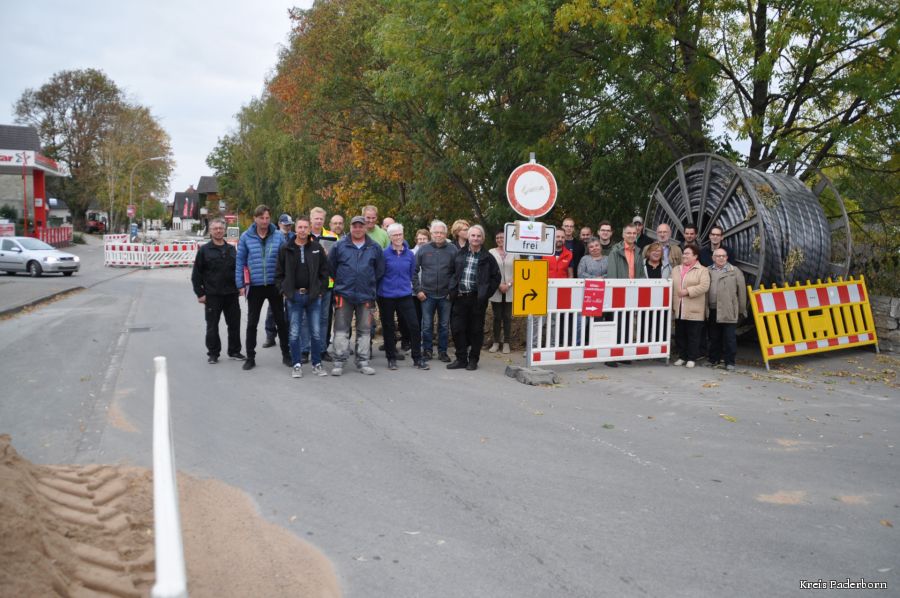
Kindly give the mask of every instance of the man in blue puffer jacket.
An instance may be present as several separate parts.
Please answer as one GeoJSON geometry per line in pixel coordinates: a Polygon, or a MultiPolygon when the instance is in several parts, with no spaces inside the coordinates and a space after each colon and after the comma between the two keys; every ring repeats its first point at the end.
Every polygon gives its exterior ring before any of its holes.
{"type": "Polygon", "coordinates": [[[366,235],[366,222],[364,217],[356,216],[351,219],[350,235],[342,239],[334,245],[329,253],[330,271],[334,280],[334,325],[333,344],[335,352],[332,376],[342,376],[344,364],[348,358],[351,319],[356,316],[356,366],[361,373],[371,375],[376,372],[369,364],[371,348],[370,343],[376,297],[377,284],[384,273],[384,257],[382,248],[366,235]]]}
{"type": "Polygon", "coordinates": [[[277,260],[280,247],[286,242],[284,236],[271,221],[270,210],[266,205],[259,205],[254,212],[254,225],[242,234],[238,243],[235,273],[235,283],[241,294],[247,297],[248,305],[248,317],[245,344],[247,351],[247,358],[242,369],[249,370],[255,367],[255,356],[257,329],[264,300],[268,301],[274,317],[284,365],[292,367],[281,293],[275,283],[277,260]],[[245,282],[244,269],[249,270],[249,286],[245,282]]]}

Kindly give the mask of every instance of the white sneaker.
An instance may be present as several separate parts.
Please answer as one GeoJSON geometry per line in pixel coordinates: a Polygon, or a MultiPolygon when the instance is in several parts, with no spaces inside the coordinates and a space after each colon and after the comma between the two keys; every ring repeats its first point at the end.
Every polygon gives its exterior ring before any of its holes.
{"type": "Polygon", "coordinates": [[[504,343],[502,347],[502,353],[505,354],[509,354],[511,349],[510,350],[510,346],[508,343],[504,343]]]}
{"type": "Polygon", "coordinates": [[[317,376],[323,377],[328,375],[328,374],[324,369],[321,363],[316,365],[312,367],[312,373],[317,376]]]}
{"type": "Polygon", "coordinates": [[[292,378],[302,378],[302,371],[301,364],[298,363],[293,366],[292,373],[292,378]]]}
{"type": "Polygon", "coordinates": [[[336,366],[332,368],[331,373],[332,376],[341,376],[343,372],[343,367],[341,366],[337,366],[336,364],[336,366]]]}
{"type": "Polygon", "coordinates": [[[499,344],[497,343],[493,343],[489,350],[490,353],[496,353],[499,349],[499,344]]]}
{"type": "Polygon", "coordinates": [[[688,361],[685,363],[685,367],[690,368],[694,368],[695,366],[695,362],[693,361],[688,361]]]}
{"type": "Polygon", "coordinates": [[[685,364],[685,362],[683,359],[679,359],[675,361],[673,365],[676,366],[681,366],[685,364]]]}
{"type": "Polygon", "coordinates": [[[367,364],[360,364],[357,368],[360,373],[366,375],[374,375],[376,370],[367,364]]]}

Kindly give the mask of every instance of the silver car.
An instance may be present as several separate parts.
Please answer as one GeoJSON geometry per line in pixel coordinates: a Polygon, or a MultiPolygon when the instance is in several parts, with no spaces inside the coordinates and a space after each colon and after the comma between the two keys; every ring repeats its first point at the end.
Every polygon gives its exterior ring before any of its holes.
{"type": "Polygon", "coordinates": [[[80,260],[78,256],[61,251],[46,243],[37,239],[28,237],[0,237],[0,271],[5,271],[11,275],[21,272],[27,272],[33,277],[37,277],[45,273],[61,273],[65,276],[70,276],[80,268],[80,260]]]}

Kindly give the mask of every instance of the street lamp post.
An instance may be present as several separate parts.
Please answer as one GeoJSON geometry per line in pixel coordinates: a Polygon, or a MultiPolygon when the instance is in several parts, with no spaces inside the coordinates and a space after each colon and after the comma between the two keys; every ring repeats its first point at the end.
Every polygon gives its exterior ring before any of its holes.
{"type": "MultiPolygon", "coordinates": [[[[130,179],[130,186],[129,205],[133,205],[133,180],[136,167],[140,164],[149,161],[165,160],[167,156],[156,156],[158,157],[153,157],[142,159],[135,163],[131,170],[130,179]]],[[[144,205],[144,199],[142,195],[141,202],[141,229],[145,234],[144,205]]]]}

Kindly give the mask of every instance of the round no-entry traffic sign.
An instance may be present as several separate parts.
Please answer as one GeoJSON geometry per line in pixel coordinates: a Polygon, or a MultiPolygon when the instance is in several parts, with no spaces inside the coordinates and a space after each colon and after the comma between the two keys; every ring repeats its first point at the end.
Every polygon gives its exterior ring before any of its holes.
{"type": "Polygon", "coordinates": [[[557,185],[554,177],[550,170],[538,163],[527,163],[519,166],[512,172],[507,182],[506,190],[509,203],[516,212],[524,217],[535,218],[543,216],[553,208],[557,195],[557,185]]]}

